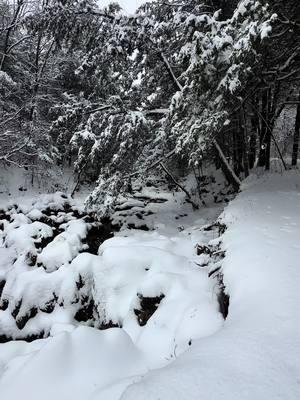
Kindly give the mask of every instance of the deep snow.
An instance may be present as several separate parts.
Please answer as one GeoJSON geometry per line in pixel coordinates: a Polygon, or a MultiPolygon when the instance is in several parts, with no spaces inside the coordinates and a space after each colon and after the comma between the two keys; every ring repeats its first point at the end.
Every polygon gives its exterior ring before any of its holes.
{"type": "Polygon", "coordinates": [[[222,265],[226,287],[230,295],[229,315],[222,329],[212,336],[195,341],[191,349],[163,369],[151,372],[140,382],[129,387],[122,396],[122,400],[141,399],[188,399],[269,400],[274,399],[295,400],[300,398],[300,290],[300,270],[299,266],[300,252],[300,177],[298,171],[281,175],[264,176],[258,180],[251,178],[244,185],[243,192],[226,208],[220,219],[229,226],[221,239],[226,255],[222,265]]]}
{"type": "MultiPolygon", "coordinates": [[[[54,285],[65,302],[65,307],[56,307],[52,314],[38,313],[23,329],[47,327],[51,337],[29,343],[14,341],[0,345],[0,393],[3,400],[67,399],[78,400],[122,399],[129,400],[186,399],[265,400],[274,399],[295,400],[300,398],[300,315],[300,272],[299,267],[300,245],[300,178],[298,172],[290,172],[283,175],[266,175],[257,179],[253,177],[244,183],[243,191],[225,210],[218,220],[229,227],[219,239],[216,230],[207,231],[201,228],[214,219],[220,208],[214,206],[191,214],[190,205],[184,204],[180,193],[174,197],[164,194],[168,201],[161,204],[147,205],[146,209],[155,212],[147,217],[154,231],[123,230],[118,236],[103,243],[100,247],[98,256],[86,253],[78,254],[78,245],[74,256],[58,265],[52,264],[46,256],[46,269],[25,269],[23,255],[26,245],[32,246],[32,222],[41,208],[37,202],[25,214],[15,226],[6,225],[10,239],[9,246],[1,249],[2,255],[1,274],[14,274],[11,251],[17,252],[19,259],[18,268],[23,271],[24,283],[16,273],[8,288],[4,288],[5,294],[14,295],[20,289],[26,298],[26,287],[30,287],[33,299],[38,292],[40,301],[45,294],[45,288],[54,285]],[[114,328],[102,331],[80,324],[73,319],[72,299],[74,287],[79,272],[90,283],[84,290],[93,293],[94,300],[107,318],[122,325],[122,329],[114,328]],[[215,266],[222,266],[226,288],[230,296],[229,314],[225,324],[219,312],[216,297],[216,280],[208,278],[208,274],[215,266]],[[165,295],[146,325],[139,326],[134,310],[139,301],[138,293],[148,297],[165,295]],[[195,247],[198,242],[227,252],[225,258],[212,261],[204,254],[197,256],[195,247]],[[21,227],[28,233],[17,236],[11,233],[21,227]],[[33,272],[44,277],[29,278],[33,272]]],[[[15,333],[14,321],[7,310],[0,312],[0,330],[4,322],[15,333]]],[[[66,228],[65,242],[73,237],[66,228]]],[[[55,247],[48,255],[60,253],[55,247]]],[[[85,234],[82,226],[76,234],[85,234]]],[[[127,207],[121,205],[119,214],[127,207]]],[[[135,200],[134,207],[142,206],[135,200]]],[[[47,234],[44,228],[37,231],[47,234]]],[[[71,222],[64,222],[67,229],[71,222]]]]}

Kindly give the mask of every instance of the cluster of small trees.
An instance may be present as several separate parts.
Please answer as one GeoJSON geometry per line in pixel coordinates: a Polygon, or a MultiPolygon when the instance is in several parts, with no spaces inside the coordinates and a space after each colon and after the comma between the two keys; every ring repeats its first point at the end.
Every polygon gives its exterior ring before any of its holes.
{"type": "Polygon", "coordinates": [[[116,193],[128,190],[132,178],[159,166],[168,171],[165,165],[171,159],[177,160],[184,169],[197,168],[206,160],[219,164],[235,189],[239,188],[241,178],[247,176],[253,167],[258,166],[270,169],[272,158],[278,158],[283,168],[297,165],[300,123],[300,45],[300,5],[298,0],[275,0],[268,4],[263,0],[193,0],[181,2],[176,0],[146,2],[133,16],[124,15],[116,3],[100,10],[94,0],[25,0],[5,1],[0,2],[0,45],[1,49],[0,78],[0,161],[21,165],[36,165],[40,162],[61,162],[66,159],[73,163],[80,179],[87,178],[98,182],[87,203],[90,207],[105,212],[111,208],[116,193]],[[278,122],[287,111],[293,120],[294,132],[275,133],[278,122]]]}

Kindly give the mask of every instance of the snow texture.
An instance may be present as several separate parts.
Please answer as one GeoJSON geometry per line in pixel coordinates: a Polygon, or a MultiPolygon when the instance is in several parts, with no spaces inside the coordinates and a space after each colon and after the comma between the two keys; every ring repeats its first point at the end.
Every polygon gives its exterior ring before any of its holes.
{"type": "Polygon", "coordinates": [[[222,238],[222,245],[226,253],[222,268],[227,289],[230,295],[230,303],[229,314],[223,329],[211,336],[194,342],[192,348],[170,365],[160,370],[151,372],[140,382],[129,387],[121,397],[122,400],[141,399],[204,399],[259,400],[272,399],[297,400],[300,396],[300,387],[299,383],[300,363],[298,355],[300,348],[300,320],[299,316],[300,294],[299,290],[300,274],[298,263],[300,248],[299,244],[300,230],[300,181],[298,172],[283,175],[265,176],[258,181],[249,179],[240,195],[230,204],[221,217],[222,222],[227,224],[228,228],[222,238]]]}
{"type": "MultiPolygon", "coordinates": [[[[6,279],[2,296],[11,295],[8,309],[0,311],[0,329],[15,335],[18,329],[9,307],[22,296],[23,301],[19,313],[42,304],[55,292],[59,298],[52,313],[38,312],[19,332],[37,333],[42,327],[51,336],[31,343],[16,341],[0,344],[0,393],[4,400],[30,399],[83,400],[118,399],[127,400],[188,399],[265,400],[274,399],[295,400],[300,397],[299,373],[300,325],[299,315],[300,295],[299,289],[300,275],[298,264],[300,249],[300,182],[298,173],[290,172],[283,175],[265,175],[261,178],[251,177],[244,183],[242,193],[225,209],[218,222],[227,225],[227,229],[220,238],[207,224],[219,209],[210,208],[191,215],[178,194],[159,206],[161,211],[149,216],[156,231],[124,230],[117,236],[102,243],[97,256],[87,253],[72,255],[71,260],[53,264],[47,259],[45,268],[26,267],[23,256],[27,246],[31,247],[36,237],[50,235],[51,231],[35,219],[44,201],[38,200],[22,213],[14,215],[11,222],[4,221],[6,247],[1,247],[0,275],[6,279]],[[103,331],[81,324],[73,318],[79,304],[73,301],[76,294],[92,295],[100,322],[111,322],[120,326],[103,331]],[[226,290],[230,296],[229,314],[225,322],[219,312],[216,297],[216,279],[207,277],[213,266],[221,266],[226,290]],[[141,309],[142,298],[158,298],[155,311],[144,325],[139,324],[136,311],[141,309]],[[214,264],[208,254],[196,255],[196,245],[200,244],[227,254],[214,264]],[[79,274],[84,284],[78,290],[79,274]],[[11,267],[17,253],[18,259],[11,267]]],[[[87,228],[81,219],[63,222],[64,228],[63,242],[73,243],[74,237],[82,238],[87,228]]],[[[65,256],[54,239],[50,254],[65,256]]],[[[140,203],[132,201],[126,206],[141,207],[140,203]]],[[[56,195],[57,204],[63,204],[62,196],[56,195]]],[[[78,251],[76,239],[73,247],[78,251]]]]}

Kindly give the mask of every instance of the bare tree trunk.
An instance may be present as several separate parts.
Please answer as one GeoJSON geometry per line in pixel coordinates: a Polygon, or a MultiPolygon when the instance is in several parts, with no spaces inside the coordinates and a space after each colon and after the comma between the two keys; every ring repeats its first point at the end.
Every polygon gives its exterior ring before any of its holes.
{"type": "Polygon", "coordinates": [[[197,204],[192,201],[192,199],[191,195],[184,186],[181,185],[174,176],[168,169],[164,164],[163,162],[159,162],[161,167],[164,171],[171,179],[175,185],[179,187],[186,195],[188,199],[189,203],[191,203],[194,209],[198,209],[199,207],[197,204]]]}
{"type": "Polygon", "coordinates": [[[14,29],[15,26],[18,21],[19,15],[22,9],[23,3],[24,5],[24,0],[18,0],[16,9],[9,27],[8,28],[6,32],[3,48],[3,53],[2,58],[0,64],[0,69],[2,72],[5,68],[5,62],[9,52],[9,48],[10,50],[14,47],[13,46],[9,47],[10,37],[11,34],[14,29]]]}
{"type": "Polygon", "coordinates": [[[237,133],[237,129],[236,124],[234,124],[232,132],[232,150],[233,148],[232,157],[232,161],[234,172],[238,175],[240,171],[240,167],[238,159],[238,150],[239,152],[238,146],[238,142],[237,138],[238,134],[237,133]]]}
{"type": "Polygon", "coordinates": [[[260,115],[261,124],[260,149],[259,162],[259,166],[265,166],[266,171],[270,169],[271,144],[272,138],[274,142],[277,150],[282,161],[284,166],[286,165],[283,160],[282,155],[276,140],[273,134],[273,130],[277,115],[276,110],[278,107],[278,97],[280,92],[281,84],[277,81],[273,89],[270,87],[264,90],[262,97],[261,110],[260,115]]]}
{"type": "Polygon", "coordinates": [[[271,129],[268,129],[268,126],[270,126],[272,104],[271,106],[271,94],[272,92],[270,87],[267,91],[267,95],[266,102],[267,100],[266,107],[266,134],[265,147],[266,145],[265,154],[265,166],[266,170],[270,170],[270,166],[271,146],[271,142],[272,127],[270,127],[271,129]]]}
{"type": "MultiPolygon", "coordinates": [[[[300,102],[297,106],[297,110],[295,123],[295,127],[293,143],[292,158],[292,166],[296,166],[297,164],[299,148],[300,134],[300,102]]],[[[299,94],[299,102],[300,100],[300,92],[299,94]]]]}
{"type": "MultiPolygon", "coordinates": [[[[252,112],[251,121],[251,131],[249,147],[249,168],[251,169],[255,166],[257,154],[257,140],[260,136],[259,127],[259,121],[258,116],[256,112],[252,112]]],[[[257,99],[255,98],[254,102],[255,106],[252,106],[252,102],[251,104],[252,108],[257,109],[257,99]]]]}
{"type": "Polygon", "coordinates": [[[248,135],[247,122],[245,112],[245,110],[243,106],[241,110],[242,116],[242,120],[243,126],[242,124],[243,144],[243,164],[245,177],[248,177],[249,175],[249,168],[250,170],[249,163],[249,154],[248,135]]]}
{"type": "Polygon", "coordinates": [[[222,170],[225,176],[228,181],[233,187],[235,191],[239,191],[241,185],[241,181],[240,180],[237,176],[227,160],[221,148],[216,140],[214,138],[213,143],[218,153],[220,161],[221,161],[222,170]]]}
{"type": "Polygon", "coordinates": [[[259,160],[258,164],[260,167],[264,167],[269,170],[269,164],[268,160],[267,160],[270,149],[270,132],[269,132],[267,127],[268,115],[268,107],[269,109],[268,102],[268,95],[269,89],[265,89],[263,93],[262,92],[261,103],[261,111],[260,113],[262,117],[260,122],[261,126],[260,137],[260,143],[259,160]]]}

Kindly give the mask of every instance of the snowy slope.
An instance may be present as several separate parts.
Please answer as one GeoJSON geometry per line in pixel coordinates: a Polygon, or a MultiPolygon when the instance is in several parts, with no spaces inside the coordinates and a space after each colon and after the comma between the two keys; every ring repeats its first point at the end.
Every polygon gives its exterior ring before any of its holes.
{"type": "Polygon", "coordinates": [[[55,191],[61,190],[70,194],[75,185],[74,180],[74,176],[72,168],[68,168],[56,167],[35,169],[34,173],[30,170],[26,170],[21,168],[9,166],[1,166],[0,173],[0,207],[4,207],[9,202],[22,202],[27,200],[42,193],[52,193],[55,191]]]}
{"type": "Polygon", "coordinates": [[[300,290],[300,177],[298,172],[282,175],[264,176],[258,181],[249,179],[240,195],[227,208],[220,219],[228,225],[228,229],[221,239],[226,253],[223,264],[224,278],[230,297],[229,314],[223,329],[211,336],[194,342],[193,346],[172,364],[159,371],[152,371],[139,383],[129,387],[122,396],[122,400],[141,399],[153,400],[162,399],[166,400],[170,399],[191,400],[195,399],[262,400],[276,399],[295,400],[300,398],[300,290]]]}
{"type": "MultiPolygon", "coordinates": [[[[165,366],[190,347],[193,340],[210,335],[223,327],[223,319],[218,309],[214,280],[208,279],[208,269],[199,267],[200,258],[196,253],[197,242],[205,243],[217,235],[213,232],[204,232],[199,229],[220,211],[219,205],[191,214],[191,205],[184,203],[184,194],[156,193],[148,189],[138,195],[145,199],[145,223],[156,230],[147,232],[126,229],[100,246],[98,255],[89,253],[84,244],[90,224],[82,215],[75,217],[73,208],[68,207],[69,198],[61,194],[46,195],[24,201],[18,206],[10,207],[3,211],[0,231],[1,247],[0,280],[2,284],[0,307],[0,341],[23,338],[47,338],[29,343],[21,341],[11,341],[0,344],[0,385],[1,399],[16,400],[25,393],[25,400],[50,399],[64,400],[70,395],[73,400],[110,398],[118,399],[127,386],[139,380],[151,369],[165,366]],[[100,327],[121,326],[103,331],[88,326],[100,327]],[[164,198],[164,203],[147,203],[150,198],[157,200],[164,198]]],[[[130,207],[136,208],[144,204],[132,199],[130,207]]],[[[129,207],[128,202],[120,206],[120,212],[129,207]]]]}
{"type": "MultiPolygon", "coordinates": [[[[64,300],[64,305],[57,304],[52,314],[37,313],[21,331],[39,326],[48,327],[50,337],[30,343],[16,341],[0,344],[0,386],[1,400],[38,400],[103,400],[159,400],[200,400],[267,400],[271,399],[294,400],[300,398],[300,290],[300,178],[298,173],[292,172],[282,175],[272,175],[248,179],[241,194],[225,209],[219,220],[229,227],[219,239],[216,231],[201,229],[217,212],[217,208],[202,209],[196,213],[190,213],[190,205],[183,204],[181,194],[163,204],[157,204],[157,213],[150,216],[155,231],[146,232],[126,230],[101,245],[98,256],[86,253],[76,255],[72,261],[48,270],[32,267],[21,267],[27,277],[22,290],[29,284],[32,296],[46,279],[47,287],[56,276],[55,286],[60,288],[59,297],[64,300]],[[103,331],[83,325],[73,319],[73,309],[77,307],[71,296],[78,280],[78,272],[87,283],[78,293],[92,293],[98,311],[114,322],[119,322],[122,328],[113,328],[103,331]],[[205,266],[210,256],[203,254],[197,256],[195,246],[198,242],[227,252],[225,258],[217,261],[215,266],[222,266],[226,288],[230,296],[229,313],[225,323],[218,311],[215,287],[217,282],[208,276],[212,266],[205,266]],[[156,310],[145,325],[138,324],[136,312],[143,297],[156,298],[163,293],[156,310]],[[39,278],[34,281],[28,277],[33,273],[39,278]]],[[[38,216],[36,201],[33,210],[26,209],[26,220],[17,213],[19,224],[28,232],[36,226],[28,220],[38,216]]],[[[1,320],[15,323],[8,310],[0,312],[1,320]]],[[[21,240],[19,268],[23,261],[22,254],[25,250],[21,240]]],[[[8,230],[20,229],[11,223],[4,224],[8,230]]],[[[8,289],[15,294],[13,279],[8,289]]],[[[4,256],[11,247],[2,247],[4,256]]],[[[10,275],[13,268],[2,270],[10,275]]],[[[13,248],[15,236],[10,233],[13,248]]],[[[43,299],[44,292],[40,291],[39,300],[43,299]]],[[[25,295],[23,307],[27,304],[25,295]]]]}

